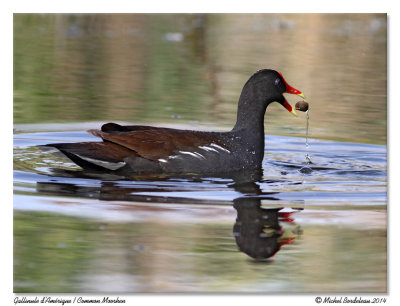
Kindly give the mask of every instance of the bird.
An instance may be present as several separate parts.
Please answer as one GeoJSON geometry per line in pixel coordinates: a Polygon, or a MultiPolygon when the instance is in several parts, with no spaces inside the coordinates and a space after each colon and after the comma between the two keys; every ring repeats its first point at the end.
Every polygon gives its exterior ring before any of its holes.
{"type": "Polygon", "coordinates": [[[261,169],[264,156],[264,117],[268,105],[273,102],[277,102],[292,114],[296,115],[295,111],[282,94],[288,93],[297,95],[305,99],[304,94],[287,83],[280,72],[270,69],[261,69],[254,73],[246,82],[239,97],[236,122],[232,130],[225,132],[198,131],[140,125],[120,125],[116,123],[106,123],[99,129],[91,129],[86,131],[102,140],[97,142],[57,143],[42,145],[41,149],[67,158],[85,170],[135,174],[157,174],[161,173],[174,174],[186,174],[190,173],[201,174],[224,173],[246,170],[261,169]]]}

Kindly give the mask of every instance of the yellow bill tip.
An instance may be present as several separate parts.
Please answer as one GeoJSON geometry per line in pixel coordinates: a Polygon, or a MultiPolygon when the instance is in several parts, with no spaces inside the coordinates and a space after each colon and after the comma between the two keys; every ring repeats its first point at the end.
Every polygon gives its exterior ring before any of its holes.
{"type": "Polygon", "coordinates": [[[306,99],[305,95],[302,93],[297,94],[304,99],[306,99]]]}

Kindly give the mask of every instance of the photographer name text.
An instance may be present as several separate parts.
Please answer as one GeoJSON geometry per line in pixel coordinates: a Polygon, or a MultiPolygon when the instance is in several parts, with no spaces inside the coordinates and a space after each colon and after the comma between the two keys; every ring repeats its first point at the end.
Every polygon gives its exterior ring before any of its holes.
{"type": "Polygon", "coordinates": [[[325,298],[319,297],[315,297],[315,302],[319,304],[334,304],[338,303],[339,304],[343,303],[356,304],[366,304],[371,303],[369,304],[378,303],[386,303],[386,298],[372,298],[352,297],[323,297],[325,298]]]}
{"type": "Polygon", "coordinates": [[[78,303],[81,304],[117,304],[126,303],[125,300],[118,297],[105,297],[99,298],[77,297],[66,298],[58,297],[52,297],[46,296],[38,298],[39,297],[27,297],[15,297],[14,302],[15,305],[22,304],[56,304],[65,305],[78,303]]]}

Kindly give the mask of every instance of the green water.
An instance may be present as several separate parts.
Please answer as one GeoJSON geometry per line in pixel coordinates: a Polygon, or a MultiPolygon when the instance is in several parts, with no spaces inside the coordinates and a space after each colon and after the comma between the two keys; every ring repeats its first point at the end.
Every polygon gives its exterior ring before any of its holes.
{"type": "Polygon", "coordinates": [[[381,281],[386,277],[386,257],[382,250],[386,249],[386,229],[363,229],[352,226],[320,225],[302,225],[303,235],[298,236],[295,244],[285,246],[271,261],[263,263],[252,262],[245,254],[238,252],[232,233],[232,224],[228,222],[171,222],[159,220],[150,222],[120,223],[95,222],[84,219],[41,213],[15,213],[14,227],[15,245],[15,292],[22,292],[268,292],[381,292],[387,290],[381,281]]]}

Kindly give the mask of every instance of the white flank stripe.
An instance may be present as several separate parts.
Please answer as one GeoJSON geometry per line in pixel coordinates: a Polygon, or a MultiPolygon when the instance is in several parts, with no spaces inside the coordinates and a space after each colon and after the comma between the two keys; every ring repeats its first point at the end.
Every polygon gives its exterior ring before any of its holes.
{"type": "Polygon", "coordinates": [[[160,162],[166,163],[168,161],[164,159],[158,159],[159,163],[160,162]]]}
{"type": "Polygon", "coordinates": [[[126,165],[126,162],[115,162],[117,163],[105,161],[94,159],[76,154],[75,155],[82,159],[94,164],[105,168],[111,170],[116,170],[126,165]]]}
{"type": "Polygon", "coordinates": [[[227,149],[222,147],[216,144],[213,143],[209,145],[212,146],[224,151],[229,152],[227,153],[232,153],[227,149]]]}
{"type": "Polygon", "coordinates": [[[182,154],[185,154],[190,155],[197,158],[204,158],[204,156],[200,155],[202,156],[198,156],[201,154],[197,153],[197,154],[192,152],[182,151],[178,151],[182,154]]]}
{"type": "Polygon", "coordinates": [[[203,155],[197,152],[194,152],[194,154],[196,154],[199,158],[206,159],[203,155]]]}
{"type": "Polygon", "coordinates": [[[213,151],[218,153],[219,152],[215,149],[210,147],[204,146],[199,146],[199,148],[204,150],[207,151],[213,151]]]}

